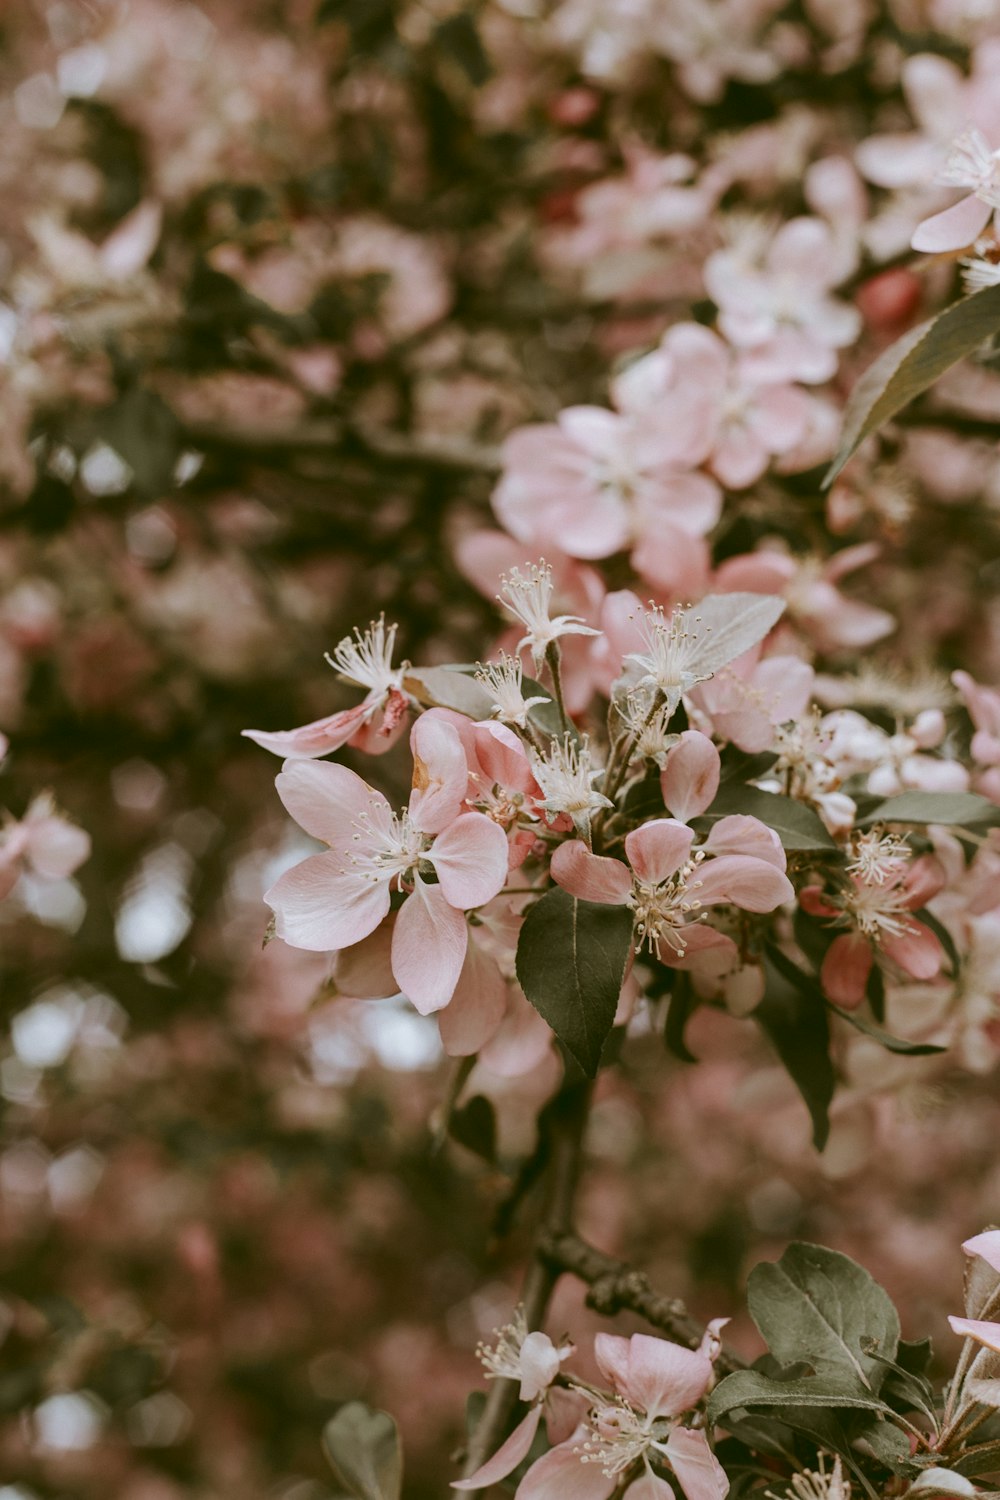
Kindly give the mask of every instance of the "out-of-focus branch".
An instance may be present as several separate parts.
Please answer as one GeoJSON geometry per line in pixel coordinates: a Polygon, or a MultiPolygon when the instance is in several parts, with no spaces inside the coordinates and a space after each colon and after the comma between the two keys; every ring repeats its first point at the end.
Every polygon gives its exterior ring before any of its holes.
{"type": "Polygon", "coordinates": [[[279,430],[258,429],[215,423],[186,423],[183,430],[186,438],[193,446],[250,450],[256,453],[297,451],[314,453],[350,449],[388,463],[435,469],[495,473],[501,469],[500,450],[492,446],[474,443],[458,438],[424,437],[366,425],[346,423],[337,417],[318,418],[279,430]]]}
{"type": "MultiPolygon", "coordinates": [[[[572,1230],[549,1232],[542,1235],[538,1254],[557,1272],[569,1272],[588,1284],[587,1305],[607,1317],[624,1310],[636,1313],[651,1326],[667,1334],[676,1341],[696,1348],[704,1332],[703,1326],[690,1316],[681,1300],[660,1295],[653,1290],[645,1274],[591,1246],[572,1230]]],[[[744,1361],[730,1351],[723,1350],[718,1357],[717,1366],[722,1374],[744,1367],[744,1361]]]]}

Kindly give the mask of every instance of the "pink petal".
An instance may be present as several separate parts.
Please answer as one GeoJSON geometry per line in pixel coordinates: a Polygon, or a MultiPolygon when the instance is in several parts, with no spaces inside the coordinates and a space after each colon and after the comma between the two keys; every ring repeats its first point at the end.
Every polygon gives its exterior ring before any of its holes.
{"type": "Polygon", "coordinates": [[[738,958],[739,949],[731,937],[703,923],[689,923],[684,929],[686,952],[682,955],[677,955],[662,941],[658,950],[661,961],[670,967],[707,975],[719,975],[733,968],[738,958]]]}
{"type": "Polygon", "coordinates": [[[412,895],[405,900],[397,915],[391,950],[393,972],[400,989],[422,1015],[427,1015],[444,1008],[453,997],[464,963],[468,940],[468,927],[464,915],[448,903],[440,886],[429,886],[417,875],[412,895]]]}
{"type": "Polygon", "coordinates": [[[705,848],[715,855],[745,855],[768,862],[781,871],[785,871],[787,862],[784,849],[776,832],[755,817],[747,815],[728,815],[714,824],[705,841],[705,848]]]}
{"type": "Polygon", "coordinates": [[[338,764],[300,760],[292,760],[285,763],[275,782],[279,796],[286,809],[306,832],[330,845],[345,848],[351,844],[358,819],[380,814],[387,819],[390,810],[386,799],[352,771],[338,764]]]}
{"type": "Polygon", "coordinates": [[[498,894],[505,884],[508,870],[508,843],[504,829],[478,811],[460,814],[436,839],[427,857],[437,873],[444,898],[454,907],[465,911],[484,904],[498,894]]]}
{"type": "Polygon", "coordinates": [[[972,1339],[989,1349],[1000,1352],[1000,1323],[949,1316],[949,1323],[955,1333],[972,1339]]]}
{"type": "Polygon", "coordinates": [[[782,724],[803,714],[807,708],[813,687],[815,672],[812,666],[800,658],[782,655],[767,658],[759,663],[753,674],[753,687],[765,697],[768,714],[773,724],[782,724]]]}
{"type": "Polygon", "coordinates": [[[631,892],[632,882],[628,870],[620,861],[592,854],[583,841],[571,841],[557,846],[552,856],[550,869],[553,879],[570,894],[584,900],[617,905],[623,904],[631,892]]]}
{"type": "Polygon", "coordinates": [[[731,489],[744,489],[758,479],[764,472],[767,466],[768,453],[760,440],[747,426],[733,426],[724,432],[711,460],[711,467],[723,484],[731,489]]]}
{"type": "Polygon", "coordinates": [[[443,1047],[448,1056],[465,1057],[474,1055],[497,1033],[505,1016],[507,1004],[507,986],[494,960],[484,953],[470,935],[465,959],[452,999],[438,1014],[438,1023],[443,1047]]]}
{"type": "Polygon", "coordinates": [[[669,753],[661,777],[661,786],[665,803],[675,817],[685,822],[705,811],[714,799],[719,787],[721,767],[718,750],[707,736],[695,730],[683,732],[679,741],[669,753]]]}
{"type": "Polygon", "coordinates": [[[729,1490],[729,1481],[721,1465],[711,1450],[704,1432],[678,1427],[670,1433],[666,1446],[669,1462],[688,1500],[723,1500],[729,1490]]]}
{"type": "Polygon", "coordinates": [[[486,1489],[507,1477],[528,1455],[538,1428],[543,1409],[541,1404],[535,1404],[517,1425],[499,1449],[469,1478],[453,1482],[450,1487],[460,1490],[473,1490],[486,1489]]]}
{"type": "Polygon", "coordinates": [[[673,597],[697,597],[707,592],[710,572],[710,550],[703,538],[689,535],[671,522],[652,518],[644,524],[641,536],[631,555],[632,565],[642,578],[656,589],[673,597]]]}
{"type": "Polygon", "coordinates": [[[797,569],[795,561],[791,556],[775,551],[764,550],[754,553],[739,555],[725,560],[716,571],[713,588],[718,592],[752,592],[780,595],[795,576],[797,569]]]}
{"type": "Polygon", "coordinates": [[[389,883],[374,883],[361,876],[344,871],[342,854],[330,851],[309,857],[282,875],[264,895],[264,901],[275,911],[277,935],[292,946],[314,951],[338,950],[361,941],[374,931],[390,911],[389,883]]]}
{"type": "Polygon", "coordinates": [[[502,724],[489,722],[472,724],[472,738],[478,765],[487,786],[495,784],[509,791],[518,791],[528,795],[541,796],[522,743],[508,727],[502,724]]]}
{"type": "Polygon", "coordinates": [[[583,1464],[576,1450],[589,1436],[589,1429],[581,1425],[566,1442],[553,1448],[533,1464],[522,1480],[515,1494],[515,1500],[607,1500],[616,1488],[617,1479],[606,1475],[601,1465],[593,1463],[583,1464]]]}
{"type": "Polygon", "coordinates": [[[794,890],[786,875],[769,860],[743,855],[723,855],[703,864],[689,888],[704,905],[729,902],[744,910],[756,913],[771,912],[784,903],[794,899],[794,890]]]}
{"type": "Polygon", "coordinates": [[[962,1244],[962,1249],[966,1254],[978,1256],[987,1262],[990,1267],[1000,1273],[1000,1230],[989,1230],[974,1236],[962,1244]]]}
{"type": "Polygon", "coordinates": [[[46,816],[36,821],[31,820],[30,811],[25,823],[28,833],[26,857],[35,871],[44,878],[56,880],[67,878],[88,858],[91,850],[91,839],[88,833],[57,814],[46,816]]]}
{"type": "Polygon", "coordinates": [[[862,1003],[873,960],[872,951],[868,942],[860,933],[847,933],[836,937],[825,955],[821,969],[821,981],[823,989],[829,999],[847,1009],[853,1009],[862,1003]]]}
{"type": "Polygon", "coordinates": [[[534,1400],[552,1381],[559,1370],[561,1361],[559,1352],[548,1335],[539,1331],[532,1331],[525,1337],[520,1351],[519,1362],[522,1376],[519,1393],[521,1401],[534,1400]]]}
{"type": "Polygon", "coordinates": [[[263,748],[288,759],[307,759],[325,755],[343,746],[362,725],[369,713],[369,706],[365,703],[288,731],[273,731],[243,730],[242,734],[263,748]]]}
{"type": "Polygon", "coordinates": [[[552,1034],[547,1024],[529,1003],[517,985],[510,985],[508,989],[508,1009],[506,1017],[494,1037],[480,1050],[479,1061],[482,1067],[502,1078],[520,1078],[532,1071],[551,1051],[552,1034]]]}
{"type": "Polygon", "coordinates": [[[945,954],[940,941],[936,934],[919,922],[914,922],[907,933],[899,937],[884,939],[882,947],[887,956],[912,978],[926,980],[936,977],[943,965],[945,954]]]}
{"type": "Polygon", "coordinates": [[[412,824],[427,834],[438,834],[459,816],[468,785],[468,767],[465,753],[458,732],[452,725],[437,718],[421,716],[416,721],[411,732],[410,742],[414,759],[413,785],[409,804],[412,824]]]}
{"type": "Polygon", "coordinates": [[[674,1491],[668,1482],[650,1470],[646,1469],[630,1484],[625,1492],[629,1500],[674,1500],[674,1491]]]}
{"type": "Polygon", "coordinates": [[[367,937],[337,953],[333,965],[333,977],[339,994],[357,999],[380,999],[395,995],[399,989],[392,971],[390,954],[393,923],[391,919],[382,923],[367,937]]]}
{"type": "Polygon", "coordinates": [[[706,1355],[661,1338],[639,1333],[626,1338],[600,1333],[595,1337],[595,1357],[603,1374],[626,1400],[654,1416],[675,1416],[694,1407],[706,1392],[713,1375],[713,1365],[706,1355]]]}
{"type": "Polygon", "coordinates": [[[626,836],[625,845],[629,861],[639,880],[646,884],[659,885],[676,873],[689,857],[694,835],[684,824],[672,818],[652,820],[626,836]]]}
{"type": "Polygon", "coordinates": [[[986,226],[993,211],[992,207],[971,194],[949,209],[924,220],[918,225],[911,239],[911,247],[916,250],[931,253],[941,253],[961,249],[973,243],[986,226]]]}

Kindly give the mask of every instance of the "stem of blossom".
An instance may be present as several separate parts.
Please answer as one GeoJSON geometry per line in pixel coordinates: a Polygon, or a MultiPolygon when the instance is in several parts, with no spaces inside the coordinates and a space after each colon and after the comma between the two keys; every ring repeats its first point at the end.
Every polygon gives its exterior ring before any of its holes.
{"type": "Polygon", "coordinates": [[[981,1406],[971,1421],[966,1420],[971,1407],[962,1405],[951,1424],[939,1437],[937,1445],[939,1449],[946,1447],[958,1448],[964,1444],[975,1430],[993,1414],[993,1408],[981,1406]]]}
{"type": "MultiPolygon", "coordinates": [[[[704,1333],[703,1326],[690,1316],[682,1302],[656,1293],[643,1273],[593,1247],[571,1230],[543,1235],[540,1254],[556,1269],[569,1272],[588,1284],[587,1305],[607,1317],[623,1310],[634,1312],[652,1327],[669,1335],[675,1341],[697,1348],[704,1333]]],[[[720,1374],[746,1367],[739,1356],[724,1349],[716,1361],[720,1374]]]]}
{"type": "Polygon", "coordinates": [[[566,711],[563,694],[561,678],[561,652],[557,641],[551,641],[546,648],[545,659],[551,675],[556,704],[560,717],[562,732],[567,733],[570,728],[570,722],[566,711]]]}
{"type": "MultiPolygon", "coordinates": [[[[955,1374],[950,1386],[943,1416],[943,1427],[942,1438],[953,1430],[955,1423],[955,1405],[974,1357],[979,1353],[981,1346],[968,1336],[964,1341],[956,1367],[955,1374]]],[[[1000,1307],[1000,1284],[989,1297],[983,1307],[977,1310],[976,1316],[982,1320],[988,1320],[995,1315],[1000,1307]]]]}
{"type": "Polygon", "coordinates": [[[459,1059],[453,1070],[433,1127],[432,1148],[435,1152],[441,1149],[447,1137],[451,1117],[458,1099],[465,1084],[475,1065],[476,1057],[472,1055],[459,1059]]]}
{"type": "MultiPolygon", "coordinates": [[[[541,1245],[548,1237],[569,1231],[580,1172],[583,1139],[589,1114],[592,1086],[589,1082],[567,1082],[548,1108],[549,1156],[546,1205],[534,1254],[523,1284],[521,1301],[528,1330],[538,1330],[543,1322],[551,1295],[562,1269],[542,1254],[541,1245]]],[[[518,1392],[517,1381],[498,1378],[491,1383],[481,1417],[469,1440],[463,1472],[465,1478],[474,1473],[500,1444],[505,1435],[518,1392]]]]}

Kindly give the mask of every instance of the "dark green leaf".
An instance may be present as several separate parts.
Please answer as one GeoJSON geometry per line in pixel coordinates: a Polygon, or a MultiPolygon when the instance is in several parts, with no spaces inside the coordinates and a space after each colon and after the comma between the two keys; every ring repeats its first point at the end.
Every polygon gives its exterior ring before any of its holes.
{"type": "Polygon", "coordinates": [[[358,1500],[399,1500],[402,1487],[402,1454],[396,1425],[392,1417],[355,1400],[342,1406],[325,1426],[323,1434],[324,1451],[340,1483],[358,1500]]]}
{"type": "Polygon", "coordinates": [[[827,1001],[830,1010],[854,1028],[875,1040],[889,1052],[901,1055],[921,1056],[937,1054],[947,1051],[946,1047],[928,1043],[912,1042],[895,1036],[883,1030],[856,1012],[843,1010],[831,1002],[827,1001]]]}
{"type": "Polygon", "coordinates": [[[804,803],[773,793],[735,783],[723,785],[709,809],[691,824],[697,832],[706,832],[716,822],[727,815],[742,814],[757,817],[776,832],[786,850],[807,851],[835,851],[837,846],[816,813],[804,803]]]}
{"type": "Polygon", "coordinates": [[[633,920],[630,908],[582,901],[557,888],[546,893],[528,912],[521,929],[516,958],[517,979],[525,994],[588,1076],[596,1077],[603,1047],[613,1024],[631,945],[633,920]]]}
{"type": "Polygon", "coordinates": [[[496,1162],[496,1119],[492,1103],[484,1095],[475,1095],[464,1105],[452,1111],[448,1124],[448,1132],[457,1142],[489,1162],[496,1162]]]}
{"type": "Polygon", "coordinates": [[[899,1343],[899,1318],[890,1297],[868,1272],[844,1254],[824,1247],[798,1242],[788,1247],[778,1262],[762,1262],[755,1267],[748,1280],[748,1308],[771,1353],[785,1365],[805,1360],[821,1376],[849,1390],[854,1380],[871,1393],[878,1389],[886,1370],[866,1347],[894,1361],[899,1343]]]}
{"type": "Polygon", "coordinates": [[[653,818],[661,818],[666,816],[666,809],[663,796],[660,773],[658,768],[628,787],[623,804],[623,810],[626,816],[631,822],[640,823],[653,818]]]}
{"type": "Polygon", "coordinates": [[[942,792],[908,791],[882,801],[860,821],[865,825],[880,823],[893,823],[958,825],[992,823],[1000,822],[1000,809],[986,798],[971,792],[942,792]]]}
{"type": "Polygon", "coordinates": [[[872,1013],[878,1023],[883,1023],[885,1019],[885,987],[884,976],[881,968],[877,963],[873,963],[870,969],[865,991],[872,1013]]]}
{"type": "Polygon", "coordinates": [[[489,59],[483,48],[474,18],[466,12],[460,12],[441,22],[434,34],[434,43],[448,58],[459,66],[471,85],[479,88],[490,78],[492,70],[489,59]]]}
{"type": "Polygon", "coordinates": [[[870,1455],[894,1473],[909,1474],[915,1472],[910,1461],[910,1444],[908,1436],[902,1429],[889,1421],[875,1419],[861,1427],[855,1432],[852,1445],[858,1451],[870,1455]]]}
{"type": "Polygon", "coordinates": [[[976,1445],[968,1449],[959,1457],[951,1461],[952,1468],[958,1473],[968,1476],[975,1476],[980,1474],[1000,1472],[1000,1441],[993,1441],[976,1445]]]}
{"type": "Polygon", "coordinates": [[[827,488],[867,436],[876,430],[931,385],[953,365],[975,351],[992,334],[1000,328],[1000,287],[992,286],[964,298],[918,327],[906,333],[879,357],[855,385],[847,405],[840,446],[823,483],[827,488]]]}
{"type": "Polygon", "coordinates": [[[677,971],[677,977],[669,997],[664,1032],[664,1040],[668,1050],[681,1060],[690,1063],[697,1062],[696,1058],[687,1047],[684,1036],[687,1023],[697,1006],[697,1001],[689,976],[682,971],[677,971]]]}
{"type": "Polygon", "coordinates": [[[931,929],[939,939],[951,963],[953,976],[957,976],[961,965],[960,957],[956,946],[951,934],[942,922],[924,907],[913,912],[914,917],[931,929]]]}
{"type": "Polygon", "coordinates": [[[774,752],[749,753],[740,750],[730,743],[721,751],[720,788],[731,783],[742,785],[765,775],[775,763],[777,756],[774,752]]]}
{"type": "Polygon", "coordinates": [[[751,1014],[767,1035],[807,1105],[813,1122],[813,1139],[818,1150],[822,1150],[829,1134],[828,1112],[835,1086],[833,1066],[829,1056],[829,1028],[826,1010],[818,994],[812,999],[783,975],[765,955],[764,965],[767,986],[764,997],[751,1014]]]}

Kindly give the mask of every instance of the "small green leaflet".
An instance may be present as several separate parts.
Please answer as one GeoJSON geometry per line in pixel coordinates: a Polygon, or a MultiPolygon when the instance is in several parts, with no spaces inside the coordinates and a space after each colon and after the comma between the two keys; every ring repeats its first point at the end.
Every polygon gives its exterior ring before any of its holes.
{"type": "Polygon", "coordinates": [[[426,707],[445,707],[464,714],[475,721],[488,719],[492,711],[491,699],[485,689],[466,670],[459,667],[412,668],[403,679],[403,688],[426,707]]]}
{"type": "Polygon", "coordinates": [[[630,908],[583,901],[558,888],[551,889],[528,911],[521,930],[516,957],[516,976],[524,993],[589,1077],[597,1075],[603,1048],[612,1028],[631,946],[633,918],[630,908]]]}
{"type": "Polygon", "coordinates": [[[388,1413],[374,1409],[359,1401],[352,1401],[341,1407],[326,1425],[323,1434],[324,1451],[339,1481],[356,1500],[399,1500],[402,1488],[402,1455],[396,1423],[388,1413]]]}
{"type": "Polygon", "coordinates": [[[865,439],[935,382],[950,367],[973,352],[1000,327],[1000,286],[991,286],[967,296],[903,336],[887,349],[856,383],[847,405],[839,448],[822,486],[827,489],[865,439]]]}

